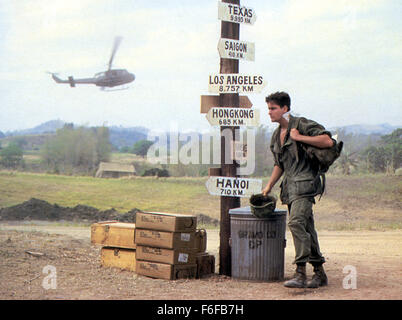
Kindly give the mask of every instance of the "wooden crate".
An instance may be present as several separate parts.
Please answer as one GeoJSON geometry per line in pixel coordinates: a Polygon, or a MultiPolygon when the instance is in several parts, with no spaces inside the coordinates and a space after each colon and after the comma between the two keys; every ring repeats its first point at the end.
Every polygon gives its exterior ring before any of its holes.
{"type": "Polygon", "coordinates": [[[173,280],[186,278],[188,279],[195,278],[196,274],[196,270],[197,268],[196,264],[176,265],[167,264],[147,261],[137,260],[137,268],[136,270],[137,274],[142,275],[148,276],[154,278],[164,279],[169,280],[173,280]]]}
{"type": "Polygon", "coordinates": [[[169,232],[141,229],[137,228],[135,234],[135,241],[136,245],[141,245],[161,248],[170,249],[177,249],[186,248],[195,249],[195,232],[184,233],[176,232],[169,232]]]}
{"type": "Polygon", "coordinates": [[[122,248],[135,249],[136,247],[134,235],[135,235],[135,229],[136,225],[133,223],[125,223],[114,221],[107,221],[95,223],[91,225],[91,244],[99,244],[105,246],[122,248]]]}
{"type": "Polygon", "coordinates": [[[196,278],[201,278],[212,274],[215,273],[215,256],[207,253],[197,253],[195,257],[196,261],[197,269],[196,278]]]}
{"type": "Polygon", "coordinates": [[[132,249],[114,248],[106,247],[101,248],[101,263],[103,267],[113,267],[136,272],[136,250],[132,249]]]}
{"type": "Polygon", "coordinates": [[[188,215],[168,213],[150,212],[138,212],[136,215],[136,223],[138,228],[143,229],[147,229],[163,231],[178,232],[194,232],[196,229],[197,221],[197,217],[193,215],[188,215]]]}
{"type": "Polygon", "coordinates": [[[144,260],[153,262],[157,262],[171,264],[195,264],[195,249],[185,249],[187,248],[179,249],[168,249],[151,247],[147,246],[137,245],[137,249],[136,256],[138,260],[144,260]]]}

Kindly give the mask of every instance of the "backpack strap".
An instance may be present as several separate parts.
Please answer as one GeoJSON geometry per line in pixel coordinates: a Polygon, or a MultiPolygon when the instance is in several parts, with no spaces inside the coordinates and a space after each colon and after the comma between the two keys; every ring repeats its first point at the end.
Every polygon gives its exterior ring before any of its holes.
{"type": "MultiPolygon", "coordinates": [[[[318,173],[316,178],[321,179],[321,191],[319,199],[319,202],[325,190],[326,184],[326,179],[325,172],[319,169],[318,173]]],[[[298,129],[300,121],[301,121],[301,117],[297,117],[296,121],[295,128],[298,129]]]]}

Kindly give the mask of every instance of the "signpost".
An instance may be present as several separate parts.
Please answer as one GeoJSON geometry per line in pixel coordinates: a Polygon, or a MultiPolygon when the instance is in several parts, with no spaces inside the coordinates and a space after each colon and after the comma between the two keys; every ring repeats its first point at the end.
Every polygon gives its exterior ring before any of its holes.
{"type": "Polygon", "coordinates": [[[253,61],[255,60],[255,44],[250,42],[240,41],[228,39],[220,39],[218,45],[218,50],[221,58],[235,59],[253,61]]]}
{"type": "Polygon", "coordinates": [[[255,126],[259,124],[259,111],[250,109],[252,105],[249,99],[245,96],[239,96],[239,93],[260,93],[266,84],[261,75],[247,75],[239,74],[239,60],[255,61],[255,47],[254,43],[239,40],[240,30],[240,24],[253,25],[256,20],[255,10],[240,5],[240,0],[223,0],[218,2],[218,17],[221,21],[221,38],[218,44],[218,49],[220,56],[220,69],[218,75],[210,75],[208,89],[210,93],[220,94],[219,96],[209,95],[201,97],[201,113],[207,113],[206,117],[212,125],[220,125],[221,139],[221,168],[210,168],[209,172],[211,176],[206,183],[207,190],[212,194],[220,196],[220,238],[219,261],[219,273],[224,275],[231,276],[231,249],[229,245],[230,231],[229,209],[240,207],[240,197],[247,197],[261,192],[262,180],[236,177],[239,164],[236,160],[244,160],[247,153],[247,145],[235,140],[239,135],[239,126],[255,126]],[[231,143],[226,151],[226,138],[231,138],[231,143]],[[229,154],[232,161],[226,162],[226,154],[229,154]]]}
{"type": "Polygon", "coordinates": [[[234,177],[214,176],[210,176],[206,183],[206,186],[210,194],[215,195],[221,196],[236,197],[249,197],[254,194],[260,193],[262,188],[262,180],[257,179],[239,178],[234,177]]]}
{"type": "Polygon", "coordinates": [[[207,114],[206,117],[210,124],[214,126],[259,126],[259,121],[260,115],[259,110],[250,109],[242,108],[222,108],[216,107],[210,109],[207,114]]]}
{"type": "Polygon", "coordinates": [[[209,85],[208,90],[212,93],[260,93],[266,84],[262,75],[251,75],[237,74],[233,73],[229,74],[209,75],[209,85]]]}
{"type": "Polygon", "coordinates": [[[224,0],[223,2],[218,2],[218,19],[229,22],[247,24],[252,26],[255,22],[257,17],[253,9],[242,6],[239,5],[239,1],[235,4],[231,2],[226,4],[224,0]]]}

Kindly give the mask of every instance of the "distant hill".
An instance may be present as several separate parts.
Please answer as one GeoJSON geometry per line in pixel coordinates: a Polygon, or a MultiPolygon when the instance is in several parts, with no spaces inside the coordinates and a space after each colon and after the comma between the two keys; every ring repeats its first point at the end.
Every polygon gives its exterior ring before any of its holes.
{"type": "Polygon", "coordinates": [[[61,128],[64,126],[65,122],[61,120],[51,120],[37,126],[33,128],[21,130],[11,131],[12,132],[9,131],[4,134],[7,136],[15,136],[30,135],[34,135],[48,133],[52,133],[61,128]]]}
{"type": "MultiPolygon", "coordinates": [[[[120,126],[109,126],[110,137],[110,141],[115,147],[120,148],[124,146],[132,146],[139,140],[147,139],[148,129],[143,127],[139,127],[124,128],[120,126]]],[[[39,125],[33,128],[13,131],[9,131],[4,134],[0,131],[0,138],[21,136],[25,136],[40,135],[50,133],[55,133],[58,129],[62,128],[67,123],[61,120],[50,120],[39,125]]]]}
{"type": "Polygon", "coordinates": [[[110,139],[111,144],[119,148],[126,146],[132,147],[137,141],[146,139],[148,134],[149,129],[142,127],[136,127],[126,128],[114,126],[109,127],[110,139]]]}
{"type": "Polygon", "coordinates": [[[383,124],[373,125],[358,124],[332,128],[328,129],[331,131],[341,130],[345,132],[347,134],[361,134],[366,135],[373,134],[384,135],[389,134],[396,129],[402,127],[400,126],[393,126],[386,123],[383,124]]]}

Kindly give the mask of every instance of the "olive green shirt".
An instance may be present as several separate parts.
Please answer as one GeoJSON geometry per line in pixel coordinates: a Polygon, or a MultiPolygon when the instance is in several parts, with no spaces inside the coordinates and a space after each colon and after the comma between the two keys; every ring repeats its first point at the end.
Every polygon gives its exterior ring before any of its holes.
{"type": "Polygon", "coordinates": [[[309,197],[313,199],[316,195],[321,194],[322,186],[320,177],[318,173],[318,164],[310,160],[301,145],[290,138],[290,130],[296,127],[298,118],[299,122],[297,128],[301,135],[314,136],[326,134],[331,138],[331,133],[324,128],[323,126],[312,120],[307,119],[303,117],[299,118],[290,116],[288,127],[282,147],[280,143],[280,125],[274,132],[272,136],[270,148],[273,154],[275,165],[279,167],[283,170],[283,179],[280,186],[281,190],[280,198],[283,204],[290,204],[295,200],[300,198],[309,197]]]}

